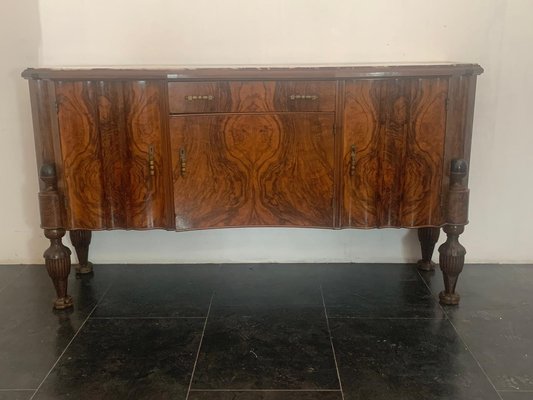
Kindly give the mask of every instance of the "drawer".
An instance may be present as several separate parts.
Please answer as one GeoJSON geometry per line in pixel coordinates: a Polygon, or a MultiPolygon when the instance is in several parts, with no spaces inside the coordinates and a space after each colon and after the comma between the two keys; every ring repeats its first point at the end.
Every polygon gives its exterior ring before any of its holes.
{"type": "Polygon", "coordinates": [[[207,82],[168,82],[169,106],[170,114],[197,113],[239,112],[244,113],[281,111],[330,112],[335,111],[336,97],[336,81],[211,81],[207,82]]]}

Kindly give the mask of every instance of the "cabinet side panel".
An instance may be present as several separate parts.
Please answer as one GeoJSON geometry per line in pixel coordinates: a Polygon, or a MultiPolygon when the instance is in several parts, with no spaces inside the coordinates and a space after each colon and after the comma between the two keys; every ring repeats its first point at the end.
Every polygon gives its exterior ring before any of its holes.
{"type": "Polygon", "coordinates": [[[345,100],[343,124],[343,163],[342,167],[343,187],[343,205],[341,215],[342,227],[374,227],[378,225],[377,210],[377,203],[379,192],[380,147],[379,127],[380,109],[380,97],[382,81],[376,80],[361,80],[359,81],[348,81],[345,85],[345,100]]]}
{"type": "MultiPolygon", "coordinates": [[[[37,173],[43,164],[54,164],[54,148],[52,134],[51,113],[54,106],[50,101],[50,95],[49,91],[50,85],[50,81],[36,80],[29,80],[30,97],[32,113],[35,146],[37,165],[37,173]]],[[[43,181],[39,180],[40,188],[44,190],[45,186],[43,181]]]]}
{"type": "Polygon", "coordinates": [[[444,161],[444,147],[446,120],[446,102],[448,86],[448,78],[435,78],[433,79],[416,79],[412,80],[409,124],[406,145],[406,152],[405,161],[402,169],[403,179],[403,185],[401,203],[400,222],[402,226],[440,225],[442,223],[441,204],[442,169],[444,161]]]}
{"type": "Polygon", "coordinates": [[[163,162],[162,145],[161,88],[158,81],[132,81],[124,83],[124,104],[126,116],[126,126],[128,141],[128,150],[129,182],[128,227],[136,229],[161,228],[167,227],[166,218],[167,218],[165,196],[166,170],[163,162]]]}
{"type": "Polygon", "coordinates": [[[103,187],[100,145],[97,122],[98,121],[96,88],[93,82],[76,82],[57,82],[56,91],[58,106],[58,117],[60,136],[61,151],[63,163],[63,173],[64,189],[67,202],[67,213],[68,229],[105,229],[105,200],[103,187]]]}
{"type": "MultiPolygon", "coordinates": [[[[451,161],[454,159],[461,158],[469,162],[473,119],[476,84],[476,76],[467,75],[465,76],[454,76],[449,79],[448,99],[448,109],[446,127],[446,139],[443,171],[442,192],[447,194],[449,186],[451,161]]],[[[445,206],[445,197],[441,201],[443,209],[445,206]]]]}

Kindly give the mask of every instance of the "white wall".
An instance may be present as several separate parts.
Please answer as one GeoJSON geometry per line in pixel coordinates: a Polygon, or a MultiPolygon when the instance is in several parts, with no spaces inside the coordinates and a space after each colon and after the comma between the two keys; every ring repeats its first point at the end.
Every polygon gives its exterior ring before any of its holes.
{"type": "MultiPolygon", "coordinates": [[[[42,43],[37,49],[38,39],[25,43],[23,49],[11,44],[13,32],[25,32],[29,24],[23,15],[1,14],[8,24],[9,38],[1,40],[11,45],[12,56],[1,61],[3,85],[8,81],[9,90],[0,94],[2,109],[2,133],[11,149],[2,148],[2,171],[9,171],[0,202],[2,225],[0,247],[0,262],[39,262],[44,245],[38,228],[35,169],[30,138],[32,134],[27,119],[29,108],[26,95],[17,74],[23,65],[118,65],[161,64],[184,65],[345,63],[405,61],[446,61],[479,62],[487,71],[479,78],[471,166],[471,224],[463,236],[469,262],[533,262],[533,248],[529,239],[529,226],[533,221],[531,202],[533,195],[533,134],[528,117],[533,108],[529,95],[532,91],[533,52],[529,49],[533,39],[533,1],[527,0],[335,0],[198,0],[194,2],[181,0],[26,0],[22,2],[11,0],[12,4],[25,4],[32,9],[39,2],[42,43]],[[38,51],[39,59],[28,57],[38,51]]],[[[290,229],[237,229],[185,233],[151,232],[105,232],[94,235],[91,258],[95,261],[134,262],[322,261],[414,261],[420,256],[415,232],[394,230],[368,231],[333,231],[290,229]]]]}
{"type": "Polygon", "coordinates": [[[46,246],[46,241],[38,230],[39,222],[36,196],[38,181],[37,181],[31,118],[27,85],[20,77],[21,70],[25,67],[39,62],[38,51],[40,44],[40,24],[38,10],[38,0],[1,0],[0,5],[0,176],[0,263],[19,263],[39,261],[41,255],[46,246]]]}

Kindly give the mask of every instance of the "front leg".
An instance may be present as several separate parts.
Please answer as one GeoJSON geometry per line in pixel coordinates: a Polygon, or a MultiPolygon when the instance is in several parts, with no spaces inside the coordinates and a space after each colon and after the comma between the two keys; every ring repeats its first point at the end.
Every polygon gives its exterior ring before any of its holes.
{"type": "Polygon", "coordinates": [[[427,227],[423,228],[418,228],[418,237],[420,242],[422,255],[422,259],[417,262],[417,268],[420,270],[429,271],[433,271],[435,268],[435,264],[432,260],[435,245],[439,238],[440,232],[440,228],[436,227],[427,227]]]}
{"type": "Polygon", "coordinates": [[[57,297],[54,303],[54,308],[58,310],[66,309],[73,306],[73,301],[71,296],[67,294],[67,288],[68,278],[71,267],[70,255],[72,251],[62,244],[62,238],[65,234],[65,229],[44,229],[45,236],[50,240],[50,247],[44,253],[45,263],[48,274],[52,280],[57,293],[57,297]]]}
{"type": "Polygon", "coordinates": [[[55,166],[52,164],[44,164],[40,167],[39,176],[45,185],[39,193],[39,202],[41,221],[41,226],[44,230],[44,234],[50,241],[50,246],[44,253],[45,263],[47,271],[53,282],[57,295],[54,305],[54,309],[61,310],[73,307],[72,297],[67,294],[67,284],[71,266],[71,262],[70,258],[71,252],[62,242],[62,238],[66,232],[63,226],[63,210],[61,205],[63,204],[57,189],[57,178],[55,166]]]}
{"type": "Polygon", "coordinates": [[[466,185],[466,178],[468,171],[468,167],[465,160],[460,159],[452,161],[450,177],[450,185],[446,213],[446,223],[443,229],[447,236],[446,242],[439,247],[440,259],[440,265],[443,275],[445,289],[439,295],[441,304],[448,305],[458,305],[460,300],[459,294],[455,292],[458,277],[463,269],[466,252],[465,248],[459,243],[459,237],[464,231],[464,227],[468,222],[468,209],[469,191],[466,185]]]}
{"type": "Polygon", "coordinates": [[[439,248],[440,257],[439,258],[440,266],[443,274],[445,290],[439,294],[440,302],[446,305],[455,305],[459,304],[460,298],[459,294],[455,292],[458,276],[462,272],[466,253],[466,249],[460,244],[458,239],[460,234],[464,232],[464,226],[460,225],[446,225],[443,229],[447,236],[447,240],[439,248]]]}
{"type": "Polygon", "coordinates": [[[76,274],[88,274],[93,271],[93,267],[92,263],[88,261],[88,255],[89,247],[91,240],[92,234],[90,230],[72,230],[69,234],[71,242],[75,249],[79,262],[79,263],[76,267],[76,274]]]}

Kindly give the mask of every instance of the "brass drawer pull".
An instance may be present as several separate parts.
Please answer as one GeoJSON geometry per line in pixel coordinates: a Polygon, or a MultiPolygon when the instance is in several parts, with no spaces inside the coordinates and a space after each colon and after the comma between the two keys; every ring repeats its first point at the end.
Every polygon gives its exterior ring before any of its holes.
{"type": "Polygon", "coordinates": [[[185,148],[181,147],[179,151],[180,167],[180,175],[183,177],[185,177],[186,173],[186,164],[187,160],[186,157],[186,153],[185,148]]]}
{"type": "Polygon", "coordinates": [[[151,176],[154,176],[155,174],[155,167],[154,154],[154,150],[153,145],[150,145],[149,148],[148,160],[149,168],[149,172],[151,176]]]}
{"type": "Polygon", "coordinates": [[[317,95],[308,95],[292,94],[294,95],[290,95],[290,100],[316,100],[320,97],[317,95]]]}
{"type": "Polygon", "coordinates": [[[351,176],[355,175],[356,165],[356,146],[352,144],[351,149],[351,157],[350,172],[350,176],[351,176]]]}
{"type": "Polygon", "coordinates": [[[187,95],[186,97],[185,95],[185,100],[189,101],[204,100],[210,101],[214,100],[214,96],[212,95],[187,95]]]}

